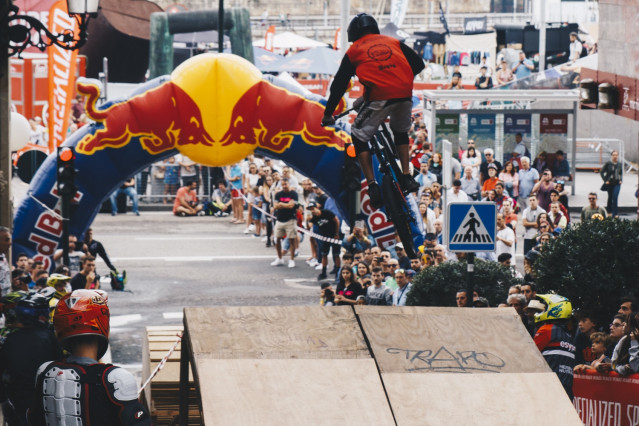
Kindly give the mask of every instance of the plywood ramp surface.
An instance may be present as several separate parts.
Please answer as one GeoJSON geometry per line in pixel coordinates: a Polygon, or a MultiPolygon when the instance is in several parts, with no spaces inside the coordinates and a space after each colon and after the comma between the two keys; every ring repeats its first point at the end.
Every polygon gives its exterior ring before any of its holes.
{"type": "Polygon", "coordinates": [[[297,306],[287,307],[264,306],[262,307],[196,307],[184,309],[185,324],[190,336],[191,349],[194,354],[216,358],[371,358],[355,315],[350,307],[326,307],[297,306]]]}
{"type": "Polygon", "coordinates": [[[204,425],[275,425],[279,426],[292,425],[346,425],[350,426],[395,425],[374,360],[366,359],[203,359],[197,362],[204,425]]]}
{"type": "Polygon", "coordinates": [[[549,422],[560,426],[583,425],[559,381],[554,373],[472,374],[439,373],[431,374],[407,374],[395,373],[382,375],[398,426],[427,425],[499,425],[536,426],[549,422]]]}
{"type": "Polygon", "coordinates": [[[357,306],[356,311],[380,369],[381,373],[436,373],[446,372],[469,373],[506,373],[551,372],[513,308],[487,308],[483,309],[461,308],[404,307],[400,308],[357,306]]]}

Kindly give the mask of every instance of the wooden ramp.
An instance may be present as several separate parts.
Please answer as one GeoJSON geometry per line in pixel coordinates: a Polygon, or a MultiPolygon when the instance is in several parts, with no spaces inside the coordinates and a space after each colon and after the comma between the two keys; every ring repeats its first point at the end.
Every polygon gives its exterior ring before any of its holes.
{"type": "Polygon", "coordinates": [[[556,375],[549,368],[514,310],[510,308],[444,308],[356,306],[355,309],[378,366],[397,425],[441,425],[456,424],[479,425],[539,425],[541,416],[561,425],[581,425],[580,420],[556,375]]]}
{"type": "Polygon", "coordinates": [[[323,309],[316,307],[222,307],[218,308],[184,308],[184,321],[189,340],[191,363],[199,392],[203,425],[290,425],[313,424],[336,425],[392,425],[394,422],[375,362],[371,356],[352,308],[346,307],[323,309]]]}
{"type": "Polygon", "coordinates": [[[510,308],[492,309],[357,306],[351,307],[243,307],[184,308],[185,338],[182,354],[182,373],[190,361],[198,396],[202,424],[247,425],[410,425],[483,424],[489,425],[538,424],[541,418],[552,418],[554,423],[565,425],[582,424],[555,374],[551,372],[514,310],[510,308]]]}

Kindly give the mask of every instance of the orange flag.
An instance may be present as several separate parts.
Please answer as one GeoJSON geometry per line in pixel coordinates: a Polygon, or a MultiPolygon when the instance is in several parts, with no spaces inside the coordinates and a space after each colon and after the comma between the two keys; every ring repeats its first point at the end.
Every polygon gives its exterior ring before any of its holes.
{"type": "MultiPolygon", "coordinates": [[[[50,153],[66,139],[69,120],[71,103],[74,93],[76,66],[77,50],[73,51],[63,49],[54,45],[48,48],[48,107],[49,149],[50,153]]],[[[70,30],[75,34],[77,30],[76,20],[68,15],[66,0],[60,0],[51,7],[49,14],[49,30],[55,34],[70,30]]]]}
{"type": "Polygon", "coordinates": [[[266,32],[265,37],[265,44],[264,49],[273,52],[274,48],[273,44],[275,32],[275,25],[271,25],[266,32]]]}

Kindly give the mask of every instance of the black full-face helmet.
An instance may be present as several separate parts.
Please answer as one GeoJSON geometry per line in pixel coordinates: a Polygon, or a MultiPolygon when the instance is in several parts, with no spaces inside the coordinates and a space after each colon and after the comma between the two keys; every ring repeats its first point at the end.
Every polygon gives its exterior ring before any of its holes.
{"type": "Polygon", "coordinates": [[[357,40],[366,34],[380,34],[379,28],[376,20],[370,15],[366,13],[360,13],[353,18],[350,23],[347,30],[348,40],[349,42],[353,42],[357,40]]]}

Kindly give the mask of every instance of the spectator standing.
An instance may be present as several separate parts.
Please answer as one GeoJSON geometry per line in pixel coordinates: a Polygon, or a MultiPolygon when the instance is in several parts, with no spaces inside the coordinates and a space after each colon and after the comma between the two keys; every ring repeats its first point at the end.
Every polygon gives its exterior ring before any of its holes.
{"type": "Polygon", "coordinates": [[[435,233],[434,223],[436,219],[435,213],[432,209],[428,208],[428,204],[421,202],[418,207],[419,209],[422,224],[423,234],[425,235],[429,233],[435,233]]]}
{"type": "Polygon", "coordinates": [[[230,166],[230,167],[228,172],[232,198],[232,210],[235,218],[230,223],[237,224],[244,224],[244,206],[242,194],[242,181],[243,177],[240,165],[237,163],[230,166]]]}
{"type": "Polygon", "coordinates": [[[500,64],[500,68],[496,74],[496,79],[497,85],[503,85],[508,83],[514,80],[514,76],[512,72],[508,67],[507,61],[502,60],[500,64]]]}
{"type": "Polygon", "coordinates": [[[372,269],[371,277],[373,285],[369,286],[366,293],[366,305],[374,305],[391,306],[393,303],[392,290],[383,283],[383,277],[382,268],[376,267],[372,269]]]}
{"type": "Polygon", "coordinates": [[[551,203],[551,208],[548,216],[553,232],[557,233],[562,231],[566,228],[567,224],[566,217],[562,213],[560,209],[560,203],[557,201],[551,203]]]}
{"type": "Polygon", "coordinates": [[[469,201],[469,197],[461,188],[461,180],[457,179],[453,181],[453,187],[447,190],[447,203],[456,202],[465,202],[469,201]]]}
{"type": "Polygon", "coordinates": [[[440,153],[434,152],[429,162],[429,166],[428,168],[431,173],[435,175],[437,179],[437,183],[442,184],[442,170],[443,168],[442,157],[440,153]]]}
{"type": "Polygon", "coordinates": [[[517,80],[530,76],[534,67],[533,63],[528,59],[523,51],[519,51],[519,60],[516,64],[512,69],[513,74],[517,80]]]}
{"type": "Polygon", "coordinates": [[[173,214],[177,216],[188,216],[203,215],[203,206],[198,203],[197,192],[197,181],[194,180],[186,181],[187,185],[180,188],[177,192],[173,208],[173,214]]]}
{"type": "Polygon", "coordinates": [[[178,168],[175,157],[171,157],[166,160],[164,167],[164,198],[163,203],[166,204],[171,201],[172,201],[177,191],[179,183],[178,168]]]}
{"type": "Polygon", "coordinates": [[[570,41],[569,58],[569,62],[573,62],[577,60],[581,57],[583,46],[576,32],[571,32],[569,36],[570,41]]]}
{"type": "Polygon", "coordinates": [[[497,226],[496,243],[496,252],[497,256],[503,253],[509,253],[514,259],[515,255],[515,246],[516,238],[514,232],[511,228],[507,227],[506,224],[503,213],[497,213],[497,217],[496,222],[497,226]]]}
{"type": "Polygon", "coordinates": [[[342,267],[340,273],[339,282],[336,288],[336,292],[335,301],[337,305],[352,305],[356,304],[357,296],[364,295],[364,291],[355,274],[350,266],[346,267],[342,267]]]}
{"type": "Polygon", "coordinates": [[[95,272],[95,268],[96,266],[94,257],[90,255],[86,255],[82,261],[82,268],[79,273],[74,275],[70,283],[72,290],[85,289],[99,289],[99,276],[95,272]]]}
{"type": "Polygon", "coordinates": [[[348,253],[354,254],[357,251],[363,252],[367,249],[371,248],[372,244],[371,241],[368,237],[363,221],[356,221],[352,229],[352,231],[349,235],[345,236],[342,245],[348,253]]]}
{"type": "Polygon", "coordinates": [[[117,198],[120,194],[124,194],[131,199],[133,207],[133,212],[136,216],[140,216],[138,208],[138,196],[137,192],[135,188],[135,178],[133,177],[123,183],[120,188],[113,192],[110,198],[112,216],[116,216],[118,212],[117,198]]]}
{"type": "Polygon", "coordinates": [[[618,198],[623,178],[623,167],[619,160],[619,155],[618,151],[612,151],[610,160],[605,163],[600,171],[600,175],[604,183],[601,189],[608,192],[608,198],[606,210],[613,217],[617,217],[618,213],[618,198]]]}
{"type": "Polygon", "coordinates": [[[626,322],[626,331],[625,336],[621,338],[615,347],[611,358],[613,363],[609,366],[603,368],[609,371],[614,370],[620,375],[625,376],[639,372],[639,313],[633,311],[626,322]]]}
{"type": "Polygon", "coordinates": [[[537,233],[537,218],[540,213],[546,213],[542,208],[538,206],[538,201],[536,196],[533,194],[528,197],[528,206],[523,210],[522,217],[522,224],[524,227],[524,242],[523,253],[524,255],[536,245],[536,241],[535,237],[537,233]]]}
{"type": "Polygon", "coordinates": [[[512,161],[507,161],[504,165],[503,169],[498,176],[499,180],[503,182],[506,190],[511,197],[516,199],[518,197],[519,189],[519,177],[518,173],[515,169],[514,165],[512,161]]]}
{"type": "Polygon", "coordinates": [[[539,180],[539,174],[537,170],[531,167],[530,160],[527,156],[521,157],[521,167],[518,173],[519,191],[518,204],[522,209],[527,207],[528,205],[529,198],[535,185],[539,180]]]}
{"type": "Polygon", "coordinates": [[[494,164],[489,164],[487,169],[488,173],[488,178],[484,180],[482,188],[482,196],[487,197],[489,191],[494,190],[499,180],[497,176],[497,166],[494,164]]]}
{"type": "Polygon", "coordinates": [[[593,219],[595,217],[600,220],[602,220],[607,217],[607,212],[605,208],[598,206],[597,201],[597,194],[594,192],[589,192],[588,197],[589,205],[584,207],[581,212],[581,220],[582,222],[593,219]]]}
{"type": "Polygon", "coordinates": [[[12,239],[10,229],[4,226],[0,226],[0,296],[7,295],[11,290],[11,267],[8,256],[9,256],[9,251],[12,243],[12,239]]]}
{"type": "Polygon", "coordinates": [[[420,160],[419,174],[417,175],[415,179],[421,187],[431,187],[432,183],[437,182],[437,176],[429,171],[429,158],[423,155],[420,160]]]}
{"type": "MultiPolygon", "coordinates": [[[[81,263],[82,259],[85,255],[85,253],[79,250],[77,237],[74,235],[69,235],[68,239],[69,263],[69,272],[70,276],[73,276],[79,272],[81,268],[81,263]]],[[[63,252],[62,247],[54,252],[53,259],[55,262],[56,267],[62,266],[63,258],[63,252]]],[[[37,269],[34,261],[34,268],[37,273],[37,269]]],[[[31,275],[35,277],[35,273],[31,275]]]]}
{"type": "Polygon", "coordinates": [[[472,177],[479,180],[480,172],[480,168],[482,163],[482,159],[480,154],[478,155],[474,146],[469,146],[466,152],[462,155],[461,160],[461,166],[465,168],[470,166],[472,170],[472,177]]]}
{"type": "Polygon", "coordinates": [[[562,150],[557,150],[555,154],[555,160],[553,168],[553,175],[555,178],[555,180],[572,181],[572,175],[570,170],[570,166],[565,154],[562,150]]]}
{"type": "MultiPolygon", "coordinates": [[[[554,189],[550,191],[551,203],[551,207],[553,203],[557,202],[559,206],[559,209],[562,214],[566,219],[567,226],[568,225],[569,225],[571,221],[570,220],[569,209],[560,202],[559,192],[555,189],[554,189]]],[[[557,188],[557,183],[556,186],[557,188]]]]}
{"type": "MultiPolygon", "coordinates": [[[[339,236],[340,222],[338,217],[329,210],[320,208],[315,202],[310,202],[307,208],[312,214],[311,222],[317,226],[318,234],[323,237],[331,239],[339,240],[339,236]]],[[[328,255],[331,251],[334,265],[332,273],[336,274],[340,267],[340,253],[341,245],[318,239],[319,252],[321,255],[321,272],[318,277],[319,281],[327,278],[328,255]]]]}
{"type": "Polygon", "coordinates": [[[520,133],[516,133],[515,138],[516,143],[511,154],[511,160],[515,166],[516,164],[517,168],[521,168],[521,158],[530,154],[523,140],[523,135],[520,133]]]}
{"type": "Polygon", "coordinates": [[[298,193],[289,187],[289,182],[287,178],[281,178],[281,191],[277,192],[273,198],[273,206],[276,218],[275,232],[277,257],[271,264],[271,266],[280,266],[285,264],[282,258],[282,241],[285,237],[289,240],[290,246],[289,252],[291,257],[288,263],[289,268],[295,267],[295,256],[297,237],[297,231],[296,208],[298,200],[298,193]]]}
{"type": "Polygon", "coordinates": [[[545,169],[542,174],[541,178],[533,187],[532,192],[536,192],[539,206],[546,211],[550,211],[550,202],[551,204],[550,192],[555,189],[555,185],[552,179],[552,173],[549,169],[545,169]]]}
{"type": "Polygon", "coordinates": [[[262,222],[265,228],[266,235],[265,239],[265,243],[266,247],[271,247],[272,243],[273,225],[273,221],[271,216],[272,196],[273,196],[272,189],[274,185],[273,177],[269,174],[264,177],[264,182],[261,188],[261,194],[263,198],[263,207],[264,213],[262,216],[262,222]]]}
{"type": "Polygon", "coordinates": [[[481,163],[480,170],[480,183],[482,184],[490,177],[488,172],[491,164],[496,168],[496,177],[502,169],[501,163],[494,158],[494,152],[492,148],[488,148],[484,150],[484,154],[486,161],[481,163]]]}
{"type": "Polygon", "coordinates": [[[393,276],[397,285],[397,289],[393,293],[393,306],[406,306],[406,301],[407,295],[410,291],[412,287],[412,283],[410,283],[407,274],[406,270],[402,269],[396,269],[393,276]]]}
{"type": "Polygon", "coordinates": [[[105,263],[110,270],[116,273],[118,272],[117,270],[111,262],[101,242],[93,239],[93,232],[91,227],[86,232],[83,246],[82,251],[89,254],[95,258],[99,255],[105,263]]]}
{"type": "Polygon", "coordinates": [[[178,154],[177,159],[178,165],[180,166],[179,171],[182,186],[187,186],[187,182],[194,180],[199,183],[199,176],[197,167],[196,163],[187,156],[182,154],[178,154]]]}
{"type": "Polygon", "coordinates": [[[478,200],[481,194],[481,188],[478,177],[473,177],[473,169],[470,165],[464,168],[464,176],[461,180],[461,189],[467,194],[470,199],[474,200],[478,200]]]}

